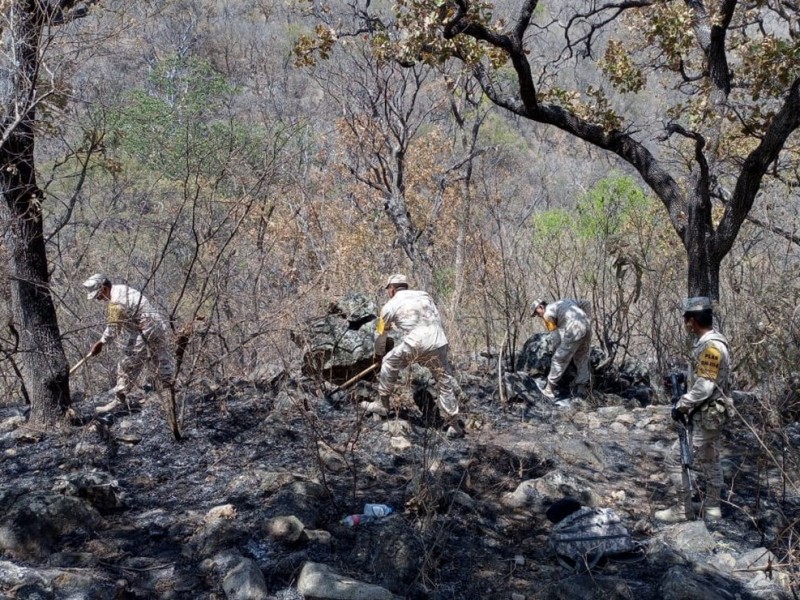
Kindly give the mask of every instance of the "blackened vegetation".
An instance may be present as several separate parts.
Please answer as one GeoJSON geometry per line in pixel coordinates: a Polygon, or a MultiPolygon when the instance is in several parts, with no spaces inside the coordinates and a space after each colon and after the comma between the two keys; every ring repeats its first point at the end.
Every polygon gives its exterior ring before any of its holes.
{"type": "MultiPolygon", "coordinates": [[[[83,576],[81,592],[97,598],[223,598],[222,582],[232,566],[227,556],[247,557],[257,564],[274,599],[292,597],[300,570],[308,561],[322,563],[356,579],[385,587],[397,596],[417,600],[505,600],[514,592],[531,599],[591,597],[653,599],[682,597],[667,590],[700,584],[686,579],[698,568],[724,597],[763,598],[733,578],[708,569],[709,556],[660,542],[665,533],[648,520],[654,502],[666,490],[654,449],[670,445],[673,435],[667,416],[610,395],[593,400],[600,407],[564,412],[550,404],[537,407],[535,418],[518,402],[504,407],[496,400],[496,373],[459,372],[467,438],[447,441],[438,427],[410,398],[411,393],[433,405],[429,383],[421,374],[410,376],[408,390],[399,389],[400,417],[378,422],[361,412],[356,400],[375,394],[374,385],[364,381],[347,396],[351,401],[335,407],[326,401],[322,388],[311,378],[286,372],[263,384],[231,381],[183,391],[186,395],[185,441],[178,445],[170,437],[155,395],[132,395],[132,413],[122,410],[99,422],[88,417],[72,433],[25,446],[15,432],[1,434],[0,478],[6,483],[0,497],[0,528],[11,518],[20,538],[28,540],[24,557],[4,549],[2,558],[37,569],[76,568],[83,576]],[[551,525],[544,516],[549,505],[566,495],[619,511],[640,539],[654,543],[652,553],[638,563],[602,563],[590,577],[574,576],[558,563],[547,544],[551,525]],[[342,516],[360,512],[365,502],[388,503],[396,514],[358,527],[340,525],[342,516]],[[35,510],[38,505],[69,501],[88,516],[66,527],[35,510]],[[307,533],[295,539],[272,535],[270,522],[288,516],[297,517],[307,533]]],[[[717,551],[733,555],[764,545],[784,557],[793,550],[782,533],[798,510],[792,493],[782,501],[780,482],[761,477],[757,445],[741,430],[725,441],[734,470],[732,504],[724,507],[726,520],[711,529],[722,542],[717,551]]],[[[86,398],[75,407],[90,416],[95,399],[86,398]]],[[[5,409],[3,424],[20,409],[5,409]]],[[[61,587],[53,597],[67,597],[61,587]]]]}

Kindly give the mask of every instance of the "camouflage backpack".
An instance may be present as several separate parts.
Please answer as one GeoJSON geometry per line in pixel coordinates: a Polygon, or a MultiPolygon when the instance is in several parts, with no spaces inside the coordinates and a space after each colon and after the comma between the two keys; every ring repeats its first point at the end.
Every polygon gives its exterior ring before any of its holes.
{"type": "Polygon", "coordinates": [[[579,570],[588,570],[595,566],[601,558],[635,552],[639,549],[639,544],[632,539],[628,530],[621,522],[620,518],[610,508],[592,508],[584,507],[570,514],[555,524],[550,535],[550,545],[562,565],[579,570]]]}

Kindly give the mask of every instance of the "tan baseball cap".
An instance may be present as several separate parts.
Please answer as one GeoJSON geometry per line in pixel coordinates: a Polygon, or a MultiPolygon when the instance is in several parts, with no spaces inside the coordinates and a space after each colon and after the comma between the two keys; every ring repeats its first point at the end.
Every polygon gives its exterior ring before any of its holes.
{"type": "Polygon", "coordinates": [[[95,273],[81,284],[87,291],[87,299],[94,299],[99,291],[103,286],[104,283],[110,281],[106,275],[99,273],[95,273]]]}
{"type": "Polygon", "coordinates": [[[386,286],[387,288],[391,285],[408,285],[408,281],[406,276],[402,274],[392,274],[388,279],[386,286]]]}

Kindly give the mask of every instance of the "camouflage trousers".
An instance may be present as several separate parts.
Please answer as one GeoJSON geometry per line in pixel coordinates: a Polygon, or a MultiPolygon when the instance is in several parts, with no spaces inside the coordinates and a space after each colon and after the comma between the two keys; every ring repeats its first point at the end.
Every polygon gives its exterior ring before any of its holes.
{"type": "MultiPolygon", "coordinates": [[[[720,507],[720,494],[724,483],[719,451],[720,443],[720,430],[703,427],[702,418],[698,413],[695,417],[694,429],[691,442],[694,449],[694,456],[693,473],[702,473],[705,479],[706,485],[704,504],[709,507],[720,507]]],[[[664,460],[665,469],[682,503],[691,502],[689,487],[688,475],[684,473],[681,466],[679,441],[676,440],[664,460]]]]}
{"type": "Polygon", "coordinates": [[[141,325],[141,332],[137,334],[133,333],[122,341],[122,356],[117,366],[117,381],[113,391],[127,394],[136,382],[145,364],[149,362],[154,365],[160,382],[165,386],[171,385],[175,374],[175,362],[173,354],[167,343],[167,334],[165,325],[157,319],[142,316],[141,325]]]}
{"type": "Polygon", "coordinates": [[[588,385],[590,381],[590,370],[589,366],[591,345],[591,330],[587,323],[576,322],[569,327],[564,332],[560,332],[561,340],[552,357],[548,380],[551,385],[555,385],[563,376],[571,361],[575,362],[577,373],[574,381],[574,385],[588,385]]]}
{"type": "Polygon", "coordinates": [[[455,395],[454,384],[448,356],[448,345],[432,350],[420,351],[403,342],[391,350],[383,359],[378,384],[379,396],[386,397],[390,396],[395,386],[401,370],[415,363],[428,368],[436,381],[437,403],[442,416],[454,416],[458,414],[459,408],[455,395]]]}

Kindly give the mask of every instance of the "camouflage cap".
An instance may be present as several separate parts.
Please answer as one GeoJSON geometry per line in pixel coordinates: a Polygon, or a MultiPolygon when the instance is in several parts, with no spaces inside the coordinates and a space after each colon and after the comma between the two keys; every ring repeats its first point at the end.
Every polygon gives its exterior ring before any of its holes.
{"type": "Polygon", "coordinates": [[[534,300],[531,304],[531,311],[534,312],[541,305],[545,303],[545,301],[543,298],[539,297],[534,300]]]}
{"type": "Polygon", "coordinates": [[[109,278],[105,275],[100,273],[95,273],[81,284],[87,290],[87,299],[94,299],[99,291],[106,282],[110,282],[109,278]]]}
{"type": "Polygon", "coordinates": [[[683,313],[699,312],[712,309],[711,303],[709,297],[691,297],[683,300],[682,305],[682,309],[683,313]]]}
{"type": "Polygon", "coordinates": [[[408,285],[408,281],[406,276],[402,274],[394,274],[389,277],[386,285],[387,289],[390,285],[408,285]]]}

